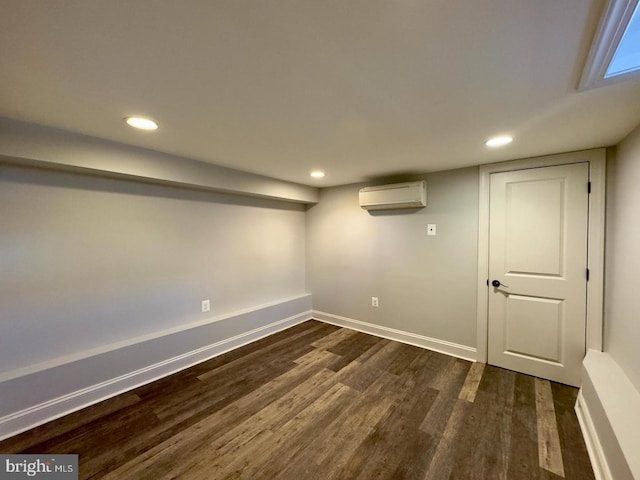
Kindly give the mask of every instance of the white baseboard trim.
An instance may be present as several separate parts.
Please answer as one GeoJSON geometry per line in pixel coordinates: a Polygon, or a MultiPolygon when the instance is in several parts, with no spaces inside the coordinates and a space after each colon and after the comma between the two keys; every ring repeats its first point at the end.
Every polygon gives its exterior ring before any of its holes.
{"type": "Polygon", "coordinates": [[[330,313],[313,310],[313,318],[327,323],[355,330],[407,344],[435,351],[467,360],[475,362],[477,352],[475,348],[424,336],[387,327],[373,324],[332,314],[330,313]]]}
{"type": "Polygon", "coordinates": [[[595,429],[592,418],[589,411],[581,391],[578,395],[575,407],[576,414],[581,428],[596,480],[614,480],[612,476],[603,450],[595,429]]]}
{"type": "MultiPolygon", "coordinates": [[[[256,327],[204,346],[144,366],[82,388],[69,389],[67,393],[31,405],[0,417],[0,440],[4,439],[109,398],[162,378],[227,352],[308,320],[312,319],[311,296],[268,306],[262,310],[247,311],[237,317],[229,317],[231,321],[251,321],[256,327]],[[298,309],[295,313],[285,318],[274,319],[270,317],[292,309],[298,309]],[[300,312],[300,307],[307,308],[300,312]]],[[[0,383],[0,396],[11,391],[12,398],[20,398],[25,403],[46,394],[40,386],[47,384],[42,377],[64,378],[79,371],[84,373],[84,377],[90,376],[93,369],[100,368],[108,370],[111,360],[124,356],[133,349],[156,353],[170,342],[180,345],[189,343],[183,338],[167,338],[173,336],[169,335],[138,345],[132,345],[73,363],[54,367],[50,371],[44,370],[9,381],[0,383]]],[[[189,332],[189,342],[198,337],[211,338],[220,322],[215,322],[189,332]]],[[[179,332],[184,336],[186,332],[179,332]]]]}
{"type": "Polygon", "coordinates": [[[640,393],[613,356],[606,352],[588,350],[583,363],[582,384],[576,405],[576,411],[585,440],[596,478],[604,480],[640,480],[640,435],[640,393]]]}

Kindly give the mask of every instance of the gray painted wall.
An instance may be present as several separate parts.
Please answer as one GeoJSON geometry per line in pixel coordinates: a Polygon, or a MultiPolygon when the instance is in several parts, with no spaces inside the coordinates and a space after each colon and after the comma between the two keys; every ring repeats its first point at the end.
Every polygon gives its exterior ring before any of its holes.
{"type": "Polygon", "coordinates": [[[640,301],[638,276],[640,269],[640,126],[618,145],[615,159],[608,161],[607,230],[605,295],[605,350],[613,357],[640,392],[640,301]]]}
{"type": "Polygon", "coordinates": [[[0,373],[169,328],[304,293],[305,289],[305,213],[302,205],[271,200],[218,194],[67,173],[0,165],[0,344],[0,373]],[[200,313],[200,300],[211,299],[211,313],[200,313]]]}
{"type": "Polygon", "coordinates": [[[413,180],[423,179],[427,181],[427,207],[423,209],[371,214],[358,207],[358,189],[365,185],[352,185],[321,190],[319,204],[309,207],[307,214],[307,290],[313,293],[314,310],[472,347],[476,346],[476,294],[478,206],[478,168],[474,167],[409,178],[413,180]],[[437,235],[431,238],[426,235],[428,222],[437,224],[437,235]],[[379,308],[371,307],[371,296],[379,296],[379,308]]]}

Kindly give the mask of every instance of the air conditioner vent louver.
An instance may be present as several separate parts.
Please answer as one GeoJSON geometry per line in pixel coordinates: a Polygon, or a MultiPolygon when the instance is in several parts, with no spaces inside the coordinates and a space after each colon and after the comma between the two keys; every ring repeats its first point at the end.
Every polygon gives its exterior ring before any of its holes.
{"type": "Polygon", "coordinates": [[[385,185],[366,187],[359,190],[359,199],[360,205],[363,209],[370,210],[400,209],[409,208],[421,208],[426,207],[426,181],[413,182],[385,185]]]}

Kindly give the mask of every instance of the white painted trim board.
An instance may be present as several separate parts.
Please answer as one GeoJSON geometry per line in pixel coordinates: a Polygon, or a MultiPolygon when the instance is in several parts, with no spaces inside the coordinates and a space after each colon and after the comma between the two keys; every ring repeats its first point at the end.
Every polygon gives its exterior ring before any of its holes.
{"type": "Polygon", "coordinates": [[[601,444],[598,436],[590,413],[581,391],[577,398],[575,409],[577,417],[585,442],[594,474],[596,480],[614,480],[612,476],[601,444]]]}
{"type": "Polygon", "coordinates": [[[476,359],[476,350],[475,348],[454,343],[388,327],[373,324],[317,310],[312,310],[313,318],[320,321],[338,326],[343,327],[384,338],[442,353],[474,362],[476,359]]]}

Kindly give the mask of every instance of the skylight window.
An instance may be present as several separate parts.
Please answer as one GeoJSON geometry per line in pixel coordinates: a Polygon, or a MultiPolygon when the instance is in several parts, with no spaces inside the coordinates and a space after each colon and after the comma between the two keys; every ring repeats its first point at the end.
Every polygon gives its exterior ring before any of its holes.
{"type": "Polygon", "coordinates": [[[607,5],[594,40],[579,86],[580,90],[603,86],[615,82],[632,78],[640,79],[640,0],[610,0],[607,5]]]}
{"type": "Polygon", "coordinates": [[[609,78],[640,70],[640,4],[636,9],[618,45],[616,52],[607,69],[604,78],[609,78]]]}

